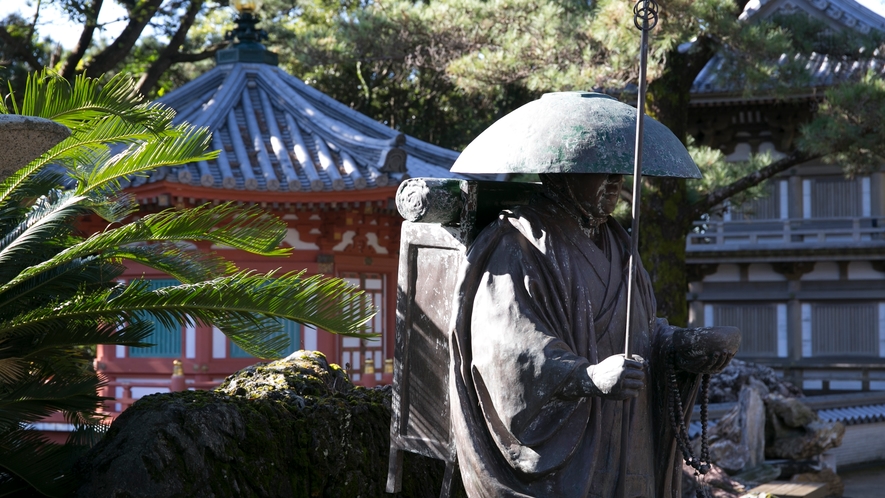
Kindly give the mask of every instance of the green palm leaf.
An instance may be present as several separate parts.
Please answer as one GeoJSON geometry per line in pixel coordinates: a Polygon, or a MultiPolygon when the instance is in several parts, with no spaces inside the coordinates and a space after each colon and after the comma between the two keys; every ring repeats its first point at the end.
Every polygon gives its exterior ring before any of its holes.
{"type": "Polygon", "coordinates": [[[241,341],[254,338],[255,344],[246,346],[247,351],[259,357],[269,357],[278,354],[273,343],[279,330],[269,329],[265,318],[287,319],[343,335],[367,338],[377,336],[363,332],[363,326],[374,314],[374,309],[365,295],[344,281],[319,275],[303,278],[303,272],[289,273],[277,276],[273,273],[263,274],[243,271],[235,274],[194,284],[188,284],[147,291],[145,282],[134,282],[127,286],[81,296],[53,306],[41,307],[0,323],[0,338],[32,334],[47,327],[59,326],[67,322],[92,318],[116,322],[123,316],[132,316],[138,312],[147,312],[165,326],[175,327],[182,323],[220,324],[223,331],[237,335],[241,341]]]}
{"type": "Polygon", "coordinates": [[[65,300],[80,292],[93,288],[106,288],[116,278],[124,272],[125,267],[98,257],[78,258],[38,274],[15,285],[0,293],[0,318],[32,309],[37,305],[51,301],[65,300]]]}
{"type": "Polygon", "coordinates": [[[183,283],[193,283],[210,279],[218,275],[232,274],[238,270],[235,264],[213,253],[207,253],[183,248],[174,242],[161,242],[156,244],[131,245],[106,251],[101,254],[105,259],[139,263],[147,267],[155,269],[183,283]]]}
{"type": "Polygon", "coordinates": [[[211,160],[217,156],[217,152],[205,153],[211,139],[207,129],[193,127],[189,125],[180,125],[168,130],[165,134],[154,139],[130,145],[127,149],[116,154],[99,167],[92,168],[88,175],[82,178],[77,192],[82,195],[98,190],[111,188],[117,190],[122,179],[132,175],[141,174],[165,166],[174,166],[204,160],[211,160]]]}
{"type": "Polygon", "coordinates": [[[90,78],[84,75],[76,76],[73,84],[49,69],[29,75],[20,107],[15,106],[13,110],[18,114],[41,117],[54,120],[70,128],[74,131],[91,126],[94,121],[110,116],[116,116],[141,125],[145,128],[159,133],[169,127],[175,112],[160,105],[144,105],[144,97],[137,92],[134,79],[125,74],[119,74],[104,82],[99,78],[90,78]]]}
{"type": "MultiPolygon", "coordinates": [[[[256,207],[244,208],[229,204],[155,213],[84,238],[73,230],[82,214],[93,214],[115,223],[124,221],[139,208],[133,197],[119,194],[120,183],[159,167],[176,166],[215,157],[207,152],[209,133],[186,124],[172,126],[173,110],[143,101],[129,76],[120,75],[105,81],[79,76],[71,83],[48,70],[30,75],[22,98],[9,98],[13,112],[53,119],[71,128],[72,135],[0,183],[0,490],[35,490],[48,495],[64,495],[72,459],[101,435],[99,379],[91,368],[91,355],[85,348],[101,344],[140,347],[154,330],[154,322],[173,327],[186,323],[215,324],[238,345],[256,357],[274,357],[288,342],[281,325],[285,319],[356,337],[375,337],[363,328],[375,312],[368,297],[342,280],[320,276],[305,277],[303,272],[261,274],[240,269],[219,255],[190,250],[180,244],[201,241],[267,256],[287,256],[291,251],[281,247],[288,225],[256,207]],[[77,428],[66,445],[52,445],[24,429],[26,424],[58,410],[77,428]],[[116,282],[128,261],[157,269],[184,284],[151,291],[148,281],[116,282]]],[[[1,97],[0,112],[10,112],[1,97]]]]}
{"type": "Polygon", "coordinates": [[[48,240],[57,239],[60,235],[69,233],[71,229],[70,220],[77,216],[88,211],[82,202],[84,198],[63,193],[61,198],[55,203],[50,199],[42,199],[21,223],[3,237],[0,241],[0,281],[6,280],[12,273],[17,273],[20,268],[16,263],[16,259],[29,252],[34,251],[34,247],[43,245],[48,240]]]}
{"type": "Polygon", "coordinates": [[[36,421],[57,411],[82,411],[91,412],[96,410],[103,398],[97,396],[97,390],[102,384],[96,375],[91,375],[39,378],[32,376],[17,385],[9,386],[9,391],[0,396],[0,430],[5,431],[24,421],[36,421]]]}
{"type": "MultiPolygon", "coordinates": [[[[39,264],[29,267],[0,287],[0,297],[9,289],[41,273],[86,256],[113,250],[107,254],[125,257],[125,251],[119,249],[133,244],[162,241],[191,240],[202,240],[266,256],[280,256],[289,254],[289,250],[280,248],[279,244],[285,236],[285,223],[256,207],[242,208],[230,202],[216,206],[206,205],[185,211],[167,210],[150,215],[121,227],[101,232],[71,246],[39,264]]],[[[0,249],[0,258],[4,255],[0,249]]],[[[0,266],[0,275],[4,272],[0,266]]]]}
{"type": "Polygon", "coordinates": [[[62,469],[68,468],[86,448],[74,445],[60,445],[51,443],[37,432],[21,429],[0,433],[0,497],[14,495],[22,491],[32,488],[47,496],[60,497],[69,495],[73,476],[63,474],[62,469]]]}

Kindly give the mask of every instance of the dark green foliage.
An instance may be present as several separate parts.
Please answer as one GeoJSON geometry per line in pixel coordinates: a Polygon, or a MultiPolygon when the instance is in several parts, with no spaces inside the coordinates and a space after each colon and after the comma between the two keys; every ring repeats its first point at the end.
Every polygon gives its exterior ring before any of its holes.
{"type": "Polygon", "coordinates": [[[876,170],[885,160],[885,142],[882,138],[882,130],[885,130],[885,80],[870,71],[857,81],[827,89],[825,101],[820,105],[817,119],[806,125],[802,130],[801,146],[810,152],[827,158],[842,165],[847,175],[868,174],[876,170]]]}

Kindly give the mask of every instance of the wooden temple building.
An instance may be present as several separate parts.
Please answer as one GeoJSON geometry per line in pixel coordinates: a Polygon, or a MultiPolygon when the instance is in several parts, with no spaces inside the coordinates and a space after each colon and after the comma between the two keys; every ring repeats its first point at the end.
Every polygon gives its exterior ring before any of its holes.
{"type": "MultiPolygon", "coordinates": [[[[809,392],[885,390],[885,168],[875,164],[872,173],[846,178],[840,165],[813,160],[777,175],[765,184],[768,196],[741,206],[731,206],[723,213],[698,222],[696,231],[687,240],[687,259],[691,281],[688,295],[692,325],[735,324],[744,331],[739,358],[771,365],[809,392]]],[[[826,87],[872,71],[885,78],[881,54],[853,59],[814,54],[806,62],[812,83],[783,97],[747,97],[716,76],[720,58],[713,59],[695,80],[690,111],[691,133],[698,143],[721,149],[732,160],[745,160],[750,153],[769,151],[776,157],[795,149],[799,127],[809,120],[826,87]]],[[[861,33],[885,32],[885,18],[851,0],[751,0],[742,15],[749,22],[774,15],[802,12],[827,24],[830,30],[856,30],[861,33]]]]}
{"type": "MultiPolygon", "coordinates": [[[[377,341],[341,337],[293,323],[286,324],[291,350],[304,349],[323,351],[331,361],[348,367],[356,379],[369,361],[379,376],[393,354],[398,252],[401,219],[393,202],[398,183],[409,177],[458,177],[448,171],[459,154],[401,134],[347,107],[276,67],[276,56],[261,46],[255,19],[247,12],[239,15],[234,44],[218,53],[216,67],[158,100],[177,111],[176,120],[210,128],[213,148],[221,151],[217,159],[179,167],[164,167],[132,182],[124,190],[138,199],[142,213],[230,201],[260,205],[287,222],[289,231],[284,244],[294,249],[289,258],[257,257],[231,249],[197,244],[196,249],[219,251],[243,268],[305,272],[342,277],[370,294],[379,312],[370,325],[370,331],[381,334],[377,341]]],[[[209,388],[236,370],[257,362],[213,327],[177,327],[169,330],[158,323],[149,348],[99,346],[94,366],[111,381],[105,394],[117,398],[109,411],[119,411],[143,395],[168,390],[175,360],[180,360],[187,386],[209,388]]],[[[147,278],[158,288],[176,283],[153,269],[131,265],[124,278],[147,278]]],[[[102,229],[98,219],[86,229],[102,229]]]]}

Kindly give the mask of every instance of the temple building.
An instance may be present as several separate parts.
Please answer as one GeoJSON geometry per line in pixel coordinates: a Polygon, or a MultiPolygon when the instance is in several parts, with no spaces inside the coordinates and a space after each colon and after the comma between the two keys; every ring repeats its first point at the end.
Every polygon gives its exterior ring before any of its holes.
{"type": "MultiPolygon", "coordinates": [[[[342,277],[370,294],[379,312],[368,327],[381,335],[376,341],[341,337],[293,323],[285,324],[292,349],[322,350],[331,361],[348,367],[357,380],[368,361],[380,376],[386,360],[393,357],[398,250],[401,219],[392,201],[399,183],[409,177],[459,177],[448,171],[459,154],[402,134],[347,107],[278,68],[276,55],[264,49],[254,15],[247,11],[239,14],[232,47],[218,52],[214,68],[158,100],[177,111],[176,120],[207,127],[213,133],[212,148],[221,150],[217,159],[184,166],[162,168],[127,185],[124,191],[137,197],[142,213],[230,201],[260,205],[287,222],[289,231],[284,244],[294,249],[290,258],[258,257],[230,249],[197,244],[196,249],[219,251],[243,268],[305,272],[342,277]]],[[[95,366],[111,382],[105,393],[118,398],[110,410],[118,412],[140,396],[168,389],[174,360],[178,359],[189,387],[216,386],[224,377],[256,361],[213,327],[177,327],[168,329],[157,323],[149,348],[99,346],[95,366]]],[[[173,285],[177,282],[149,268],[131,265],[123,276],[128,279],[144,277],[157,287],[173,285]]],[[[98,219],[87,222],[86,229],[99,230],[103,226],[98,219]]]]}
{"type": "MultiPolygon", "coordinates": [[[[885,169],[879,164],[871,174],[847,178],[839,165],[814,160],[782,172],[764,185],[769,195],[698,222],[696,231],[687,240],[687,262],[691,281],[689,295],[691,325],[734,324],[743,330],[743,340],[738,358],[768,364],[812,394],[838,391],[885,390],[885,169]]],[[[826,87],[864,74],[869,70],[885,77],[880,56],[857,61],[816,54],[807,59],[811,84],[784,97],[747,97],[717,78],[718,58],[714,58],[695,80],[690,109],[690,133],[698,143],[721,149],[732,160],[748,159],[750,153],[770,151],[776,158],[794,149],[800,125],[809,121],[826,87]]],[[[754,0],[748,3],[742,17],[750,21],[778,14],[804,13],[827,24],[830,30],[885,31],[885,17],[851,0],[754,0]]]]}

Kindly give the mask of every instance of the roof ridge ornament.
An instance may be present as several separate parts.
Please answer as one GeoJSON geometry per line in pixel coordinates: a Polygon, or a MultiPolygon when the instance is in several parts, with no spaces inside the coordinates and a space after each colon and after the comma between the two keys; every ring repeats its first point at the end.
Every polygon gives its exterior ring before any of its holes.
{"type": "Polygon", "coordinates": [[[255,12],[257,5],[254,0],[240,0],[232,2],[239,13],[235,18],[236,27],[232,30],[228,30],[224,35],[225,40],[232,42],[228,48],[217,51],[216,60],[217,65],[242,62],[249,63],[262,63],[277,66],[278,62],[278,55],[268,50],[261,42],[268,39],[268,34],[266,30],[256,27],[261,19],[255,12]]]}

